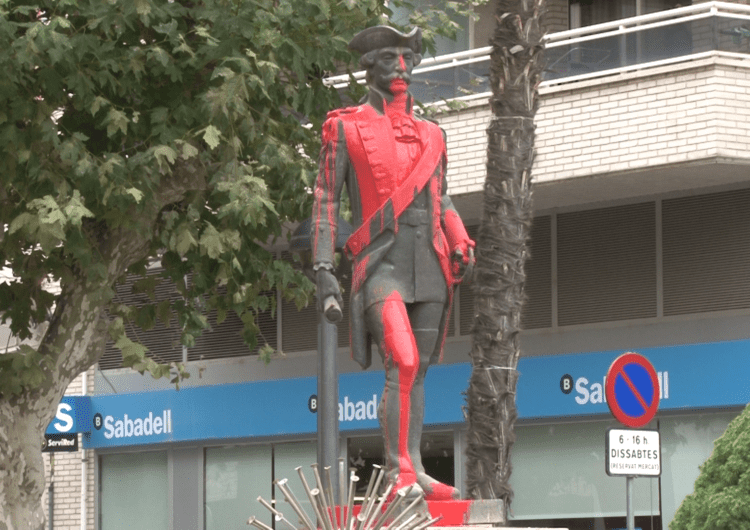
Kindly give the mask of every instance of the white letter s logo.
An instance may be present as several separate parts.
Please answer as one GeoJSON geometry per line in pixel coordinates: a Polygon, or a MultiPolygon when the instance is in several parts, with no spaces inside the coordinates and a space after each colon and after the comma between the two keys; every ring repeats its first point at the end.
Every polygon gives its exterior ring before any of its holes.
{"type": "Polygon", "coordinates": [[[56,419],[60,421],[53,424],[54,428],[58,431],[62,433],[68,432],[72,429],[73,425],[73,417],[69,414],[65,413],[73,411],[72,406],[66,403],[60,403],[57,408],[56,419]]]}

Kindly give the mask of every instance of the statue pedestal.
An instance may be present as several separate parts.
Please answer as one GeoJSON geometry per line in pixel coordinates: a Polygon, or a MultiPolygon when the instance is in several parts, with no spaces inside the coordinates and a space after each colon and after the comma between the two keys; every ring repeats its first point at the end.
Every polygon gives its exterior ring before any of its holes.
{"type": "Polygon", "coordinates": [[[481,525],[495,526],[507,523],[504,519],[503,500],[462,500],[440,501],[426,501],[432,518],[442,516],[443,518],[434,525],[441,527],[455,527],[481,525]]]}
{"type": "MultiPolygon", "coordinates": [[[[441,520],[432,527],[442,530],[501,530],[507,522],[504,518],[503,500],[457,500],[455,501],[427,501],[428,508],[432,517],[442,516],[441,520]]],[[[512,530],[553,530],[538,528],[515,528],[512,530]]]]}
{"type": "MultiPolygon", "coordinates": [[[[496,498],[496,500],[462,500],[440,501],[425,501],[432,518],[441,517],[440,521],[429,527],[441,530],[500,530],[511,527],[505,527],[506,522],[504,518],[503,501],[496,498]]],[[[554,529],[532,527],[526,528],[513,527],[513,530],[566,530],[558,528],[554,529]]],[[[355,505],[353,511],[354,515],[358,514],[361,506],[355,505]]]]}

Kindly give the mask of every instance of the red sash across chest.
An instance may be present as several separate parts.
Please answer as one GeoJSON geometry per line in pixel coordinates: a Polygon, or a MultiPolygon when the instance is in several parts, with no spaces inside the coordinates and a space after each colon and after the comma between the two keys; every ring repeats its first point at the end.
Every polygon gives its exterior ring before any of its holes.
{"type": "Polygon", "coordinates": [[[344,125],[348,153],[355,170],[359,187],[363,218],[366,219],[380,208],[398,186],[408,177],[423,151],[422,143],[423,139],[429,138],[429,127],[438,127],[430,122],[419,121],[405,115],[397,117],[393,122],[387,116],[381,115],[368,105],[362,105],[354,112],[341,117],[344,125]]]}

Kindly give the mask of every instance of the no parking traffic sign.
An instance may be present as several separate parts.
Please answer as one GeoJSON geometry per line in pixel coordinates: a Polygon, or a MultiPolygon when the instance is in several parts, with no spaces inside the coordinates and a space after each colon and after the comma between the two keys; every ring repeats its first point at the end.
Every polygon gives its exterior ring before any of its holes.
{"type": "Polygon", "coordinates": [[[615,360],[607,372],[605,389],[608,406],[616,419],[628,427],[637,428],[644,426],[652,419],[658,410],[659,400],[659,384],[656,372],[650,362],[644,356],[630,352],[622,355],[615,360]]]}

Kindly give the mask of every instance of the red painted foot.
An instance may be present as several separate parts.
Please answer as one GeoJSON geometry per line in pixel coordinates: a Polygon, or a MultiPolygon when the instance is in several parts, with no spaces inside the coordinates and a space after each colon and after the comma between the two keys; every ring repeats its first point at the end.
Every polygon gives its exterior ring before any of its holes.
{"type": "Polygon", "coordinates": [[[434,480],[422,484],[420,480],[420,485],[424,491],[425,495],[425,500],[432,501],[437,501],[456,500],[460,499],[460,491],[452,486],[444,484],[434,480]]]}
{"type": "Polygon", "coordinates": [[[389,495],[388,501],[391,502],[399,491],[412,487],[412,488],[407,498],[415,498],[422,493],[422,489],[418,483],[417,485],[417,479],[415,474],[411,473],[402,473],[398,475],[396,482],[389,495]]]}

